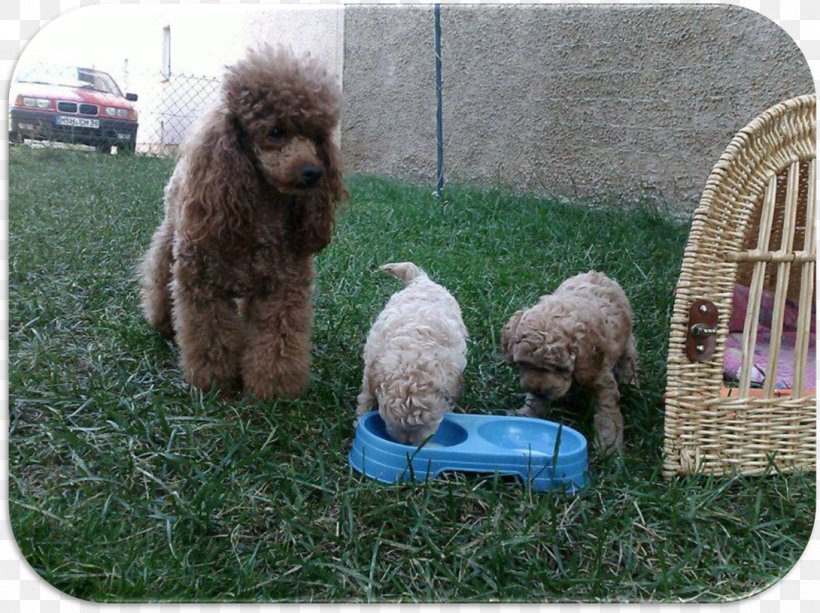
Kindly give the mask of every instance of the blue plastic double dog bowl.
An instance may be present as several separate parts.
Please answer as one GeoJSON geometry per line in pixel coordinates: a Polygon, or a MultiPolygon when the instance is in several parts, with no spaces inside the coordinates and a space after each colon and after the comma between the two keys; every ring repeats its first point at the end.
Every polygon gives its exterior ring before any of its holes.
{"type": "Polygon", "coordinates": [[[514,476],[537,491],[562,489],[572,494],[586,485],[588,465],[586,440],[580,433],[566,426],[535,418],[489,415],[447,413],[435,435],[419,447],[397,443],[390,438],[378,411],[372,411],[360,417],[349,458],[350,464],[355,470],[383,483],[393,483],[404,480],[427,481],[447,472],[457,472],[514,476]]]}

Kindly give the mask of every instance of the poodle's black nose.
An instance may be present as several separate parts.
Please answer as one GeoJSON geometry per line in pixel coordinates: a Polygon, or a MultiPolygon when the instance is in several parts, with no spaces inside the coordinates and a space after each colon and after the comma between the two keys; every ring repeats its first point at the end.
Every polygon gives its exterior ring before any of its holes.
{"type": "Polygon", "coordinates": [[[312,186],[320,180],[324,174],[324,170],[319,166],[311,164],[304,164],[299,168],[301,183],[307,186],[312,186]]]}

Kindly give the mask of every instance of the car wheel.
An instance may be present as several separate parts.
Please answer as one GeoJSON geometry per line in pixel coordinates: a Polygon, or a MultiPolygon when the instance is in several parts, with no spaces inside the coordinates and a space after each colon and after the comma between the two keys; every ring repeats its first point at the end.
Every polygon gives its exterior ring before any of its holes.
{"type": "Polygon", "coordinates": [[[102,143],[95,145],[95,148],[98,152],[106,154],[110,154],[111,152],[111,147],[112,147],[111,143],[102,143]]]}
{"type": "Polygon", "coordinates": [[[23,139],[20,133],[14,131],[10,131],[9,134],[9,142],[12,143],[22,143],[23,139]]]}

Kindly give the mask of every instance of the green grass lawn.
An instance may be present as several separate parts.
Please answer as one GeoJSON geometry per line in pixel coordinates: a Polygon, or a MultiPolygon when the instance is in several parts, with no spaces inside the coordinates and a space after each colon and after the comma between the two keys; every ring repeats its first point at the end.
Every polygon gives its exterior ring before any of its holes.
{"type": "MultiPolygon", "coordinates": [[[[133,269],[160,218],[162,188],[173,166],[170,160],[15,147],[10,152],[10,207],[9,242],[10,514],[17,542],[31,565],[51,584],[76,597],[101,601],[469,601],[730,600],[760,591],[785,574],[799,558],[813,529],[815,502],[814,475],[796,474],[749,478],[684,478],[669,483],[660,476],[666,348],[671,301],[688,229],[649,207],[592,209],[529,196],[452,187],[442,203],[430,191],[363,176],[349,178],[350,202],[340,218],[334,242],[317,259],[314,377],[307,395],[296,401],[266,402],[227,400],[190,390],[181,380],[176,351],[142,321],[133,269]],[[559,493],[538,494],[501,478],[456,476],[425,484],[380,485],[352,472],[347,461],[362,365],[361,351],[371,322],[400,283],[375,270],[381,262],[415,260],[459,299],[471,338],[461,411],[502,413],[521,404],[515,371],[502,363],[497,347],[500,328],[514,310],[531,304],[566,277],[595,267],[618,279],[632,302],[641,363],[640,386],[623,390],[627,450],[622,460],[591,457],[590,485],[576,496],[559,493]]],[[[590,436],[591,415],[565,411],[565,422],[590,436]]]]}

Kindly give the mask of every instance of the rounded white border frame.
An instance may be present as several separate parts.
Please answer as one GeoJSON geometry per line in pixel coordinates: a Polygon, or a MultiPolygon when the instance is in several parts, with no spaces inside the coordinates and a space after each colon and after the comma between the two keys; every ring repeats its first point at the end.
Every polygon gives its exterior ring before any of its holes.
{"type": "MultiPolygon", "coordinates": [[[[330,605],[161,604],[109,605],[85,602],[66,595],[42,580],[21,557],[11,530],[8,509],[8,297],[8,89],[15,63],[26,43],[47,23],[73,9],[96,4],[132,5],[136,2],[96,0],[18,0],[17,12],[11,4],[0,10],[0,119],[2,144],[0,148],[0,326],[0,445],[0,610],[4,613],[90,613],[98,611],[142,611],[191,613],[202,611],[229,613],[248,611],[295,609],[321,613],[362,610],[360,605],[330,605]]],[[[570,613],[605,611],[629,612],[634,611],[773,613],[812,612],[820,610],[820,528],[816,517],[815,529],[802,558],[784,578],[765,591],[751,598],[729,604],[619,604],[449,605],[377,605],[379,613],[402,609],[445,611],[456,613],[532,613],[549,610],[570,613]]],[[[804,53],[814,76],[816,91],[820,82],[820,5],[816,0],[737,0],[719,3],[737,5],[761,13],[782,27],[795,41],[804,53]]],[[[701,0],[664,2],[641,0],[634,2],[597,0],[583,4],[713,4],[701,0]]],[[[276,5],[280,2],[242,1],[243,5],[276,5]]],[[[472,0],[463,4],[500,4],[483,0],[472,0]]],[[[139,4],[154,5],[161,3],[156,0],[143,2],[139,4]]],[[[367,4],[395,4],[371,0],[367,4]]],[[[302,1],[290,4],[313,4],[318,2],[302,1]]],[[[318,3],[335,4],[339,3],[319,0],[318,3]]],[[[199,1],[179,3],[191,6],[199,1]]]]}

